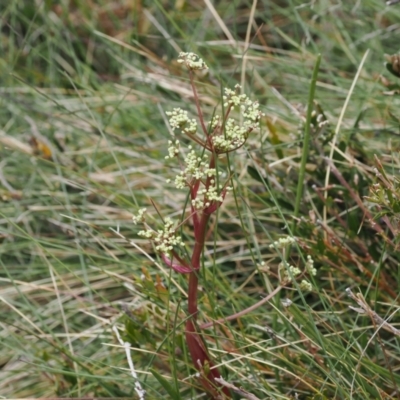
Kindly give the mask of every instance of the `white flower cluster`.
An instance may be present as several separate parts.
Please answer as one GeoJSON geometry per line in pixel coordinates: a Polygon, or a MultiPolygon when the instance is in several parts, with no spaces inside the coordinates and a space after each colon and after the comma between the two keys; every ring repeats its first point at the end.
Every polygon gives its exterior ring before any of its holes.
{"type": "Polygon", "coordinates": [[[296,241],[295,240],[293,237],[289,236],[286,237],[282,238],[281,238],[277,241],[276,241],[269,245],[269,248],[272,248],[283,249],[292,244],[296,241]]]}
{"type": "Polygon", "coordinates": [[[171,252],[174,246],[185,246],[180,236],[177,236],[173,224],[172,220],[169,218],[165,218],[165,224],[163,230],[159,230],[156,232],[149,229],[143,230],[137,233],[138,235],[154,241],[156,247],[156,251],[167,254],[171,252]]]}
{"type": "Polygon", "coordinates": [[[198,156],[191,146],[188,146],[189,152],[186,157],[184,161],[185,165],[186,165],[185,169],[178,174],[175,179],[175,184],[176,188],[181,189],[185,188],[185,186],[190,186],[190,184],[193,179],[198,180],[214,177],[218,174],[215,168],[208,168],[208,164],[207,162],[208,158],[206,154],[202,157],[198,156]]]}
{"type": "Polygon", "coordinates": [[[164,158],[167,159],[168,159],[177,157],[179,154],[179,149],[180,145],[179,140],[174,141],[176,142],[168,141],[169,148],[168,146],[168,151],[169,155],[164,158]]]}
{"type": "MultiPolygon", "coordinates": [[[[219,194],[215,185],[215,180],[211,180],[211,184],[208,189],[204,188],[198,191],[196,198],[192,200],[192,206],[197,210],[199,210],[210,206],[212,202],[216,202],[223,203],[223,195],[219,194]]],[[[226,188],[227,191],[232,190],[231,186],[226,188]]]]}
{"type": "Polygon", "coordinates": [[[169,119],[170,125],[172,129],[179,129],[186,133],[195,134],[197,130],[197,123],[195,119],[189,119],[188,112],[179,108],[175,108],[170,112],[166,112],[166,115],[170,117],[169,119]]]}
{"type": "Polygon", "coordinates": [[[291,265],[290,267],[289,265],[289,272],[290,270],[289,274],[290,274],[294,277],[298,276],[299,274],[300,276],[301,271],[300,269],[291,265]]]}
{"type": "Polygon", "coordinates": [[[224,90],[225,94],[223,97],[225,107],[231,106],[232,108],[239,107],[243,114],[245,120],[244,125],[253,129],[257,126],[257,124],[260,119],[264,114],[259,110],[259,103],[255,101],[250,100],[246,94],[238,94],[241,88],[241,86],[237,84],[235,87],[235,91],[227,88],[224,90]]]}
{"type": "MultiPolygon", "coordinates": [[[[322,113],[317,114],[317,113],[314,109],[312,112],[312,117],[315,118],[316,118],[317,126],[319,129],[325,126],[325,125],[329,125],[329,119],[328,121],[322,113]]],[[[314,127],[313,123],[312,126],[313,127],[314,127]]]]}
{"type": "Polygon", "coordinates": [[[206,63],[197,54],[190,52],[181,52],[179,55],[177,62],[181,64],[185,64],[188,69],[193,70],[199,70],[208,69],[208,67],[206,63]]]}
{"type": "Polygon", "coordinates": [[[286,270],[285,265],[282,261],[279,265],[279,268],[280,270],[285,269],[282,275],[282,276],[281,280],[283,284],[286,284],[292,281],[292,279],[301,274],[301,270],[298,268],[291,265],[290,265],[286,270]]]}
{"type": "MultiPolygon", "coordinates": [[[[192,200],[192,205],[195,209],[199,210],[210,206],[212,202],[223,202],[223,196],[217,189],[216,181],[217,171],[215,168],[209,168],[207,154],[202,157],[198,156],[191,146],[188,146],[189,152],[184,160],[185,168],[175,178],[174,184],[177,189],[183,189],[192,185],[193,185],[193,181],[197,181],[201,180],[204,185],[207,178],[213,178],[209,180],[208,188],[199,189],[196,194],[196,198],[192,200]]],[[[169,155],[164,158],[169,159],[175,157],[179,154],[179,142],[178,140],[173,143],[170,140],[168,149],[169,155]]],[[[230,187],[225,187],[226,192],[233,189],[230,187]]],[[[222,174],[222,172],[218,172],[218,176],[222,174]]],[[[169,178],[167,182],[168,184],[171,180],[169,178]]]]}
{"type": "MultiPolygon", "coordinates": [[[[311,114],[311,120],[310,125],[311,131],[313,136],[318,136],[321,141],[324,142],[328,141],[332,134],[331,130],[329,129],[330,125],[330,122],[325,115],[317,110],[313,110],[311,114]]],[[[299,123],[297,130],[297,135],[302,139],[303,139],[306,122],[306,118],[302,117],[299,123]]]]}
{"type": "Polygon", "coordinates": [[[212,118],[211,122],[210,123],[211,130],[214,130],[218,125],[220,121],[220,116],[218,115],[214,115],[212,118]]]}
{"type": "Polygon", "coordinates": [[[302,280],[300,284],[300,289],[303,291],[312,291],[312,284],[306,280],[302,280]]]}
{"type": "Polygon", "coordinates": [[[145,219],[144,215],[147,210],[146,208],[143,208],[138,211],[138,215],[133,215],[132,220],[135,225],[140,222],[144,222],[145,219]]]}
{"type": "MultiPolygon", "coordinates": [[[[293,279],[300,275],[303,272],[299,268],[292,265],[288,266],[282,261],[279,265],[280,277],[281,285],[285,285],[293,281],[293,279]],[[283,273],[280,272],[283,271],[283,273]]],[[[305,266],[305,272],[306,272],[313,276],[317,275],[317,271],[314,267],[314,262],[311,256],[308,254],[307,259],[305,266]]],[[[308,291],[312,291],[312,285],[308,280],[303,279],[299,285],[300,290],[305,292],[308,291]]]]}
{"type": "Polygon", "coordinates": [[[317,272],[316,268],[314,266],[314,262],[311,256],[309,254],[307,257],[306,265],[305,263],[305,268],[308,273],[313,276],[316,276],[317,272]]]}
{"type": "Polygon", "coordinates": [[[214,136],[212,140],[214,148],[217,153],[223,153],[231,151],[236,149],[242,146],[246,142],[248,135],[249,131],[245,127],[241,127],[231,118],[226,121],[225,127],[225,132],[214,136]]]}
{"type": "MultiPolygon", "coordinates": [[[[222,153],[234,150],[242,146],[247,139],[250,132],[256,128],[260,119],[264,114],[259,109],[259,104],[250,100],[246,94],[239,94],[241,86],[237,84],[233,90],[228,88],[224,89],[225,96],[223,96],[224,106],[232,110],[236,107],[239,107],[243,117],[243,125],[238,125],[232,117],[225,122],[224,131],[218,134],[213,136],[213,142],[214,148],[217,153],[222,153]]],[[[211,126],[213,129],[217,126],[220,119],[217,115],[211,120],[211,126]]]]}

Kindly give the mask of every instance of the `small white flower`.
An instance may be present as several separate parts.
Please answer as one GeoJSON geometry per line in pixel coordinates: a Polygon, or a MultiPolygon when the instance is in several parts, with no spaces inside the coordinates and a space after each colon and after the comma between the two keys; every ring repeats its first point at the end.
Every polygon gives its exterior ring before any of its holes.
{"type": "Polygon", "coordinates": [[[148,239],[152,239],[154,235],[154,232],[150,230],[142,230],[138,232],[138,236],[140,236],[148,239]]]}
{"type": "Polygon", "coordinates": [[[309,255],[308,254],[306,264],[305,266],[306,270],[310,275],[315,276],[317,273],[317,271],[315,267],[314,266],[314,262],[311,256],[309,255]]]}
{"type": "MultiPolygon", "coordinates": [[[[231,118],[226,121],[223,132],[218,132],[212,137],[214,148],[217,153],[224,153],[232,151],[242,146],[246,141],[250,132],[256,128],[260,119],[264,114],[259,109],[259,105],[257,102],[253,102],[244,94],[239,94],[241,88],[240,85],[236,85],[234,90],[225,87],[223,99],[224,106],[233,109],[237,107],[239,108],[243,118],[243,124],[239,125],[231,118]]],[[[210,123],[213,130],[216,127],[219,120],[215,116],[210,123]]]]}
{"type": "Polygon", "coordinates": [[[299,275],[300,275],[301,271],[299,268],[292,266],[290,266],[289,269],[290,272],[293,277],[295,277],[299,275]]]}
{"type": "Polygon", "coordinates": [[[155,245],[156,250],[162,253],[169,253],[173,250],[174,246],[185,246],[180,236],[177,236],[175,232],[175,228],[173,228],[173,223],[170,218],[166,218],[164,227],[162,230],[158,230],[156,234],[153,237],[154,242],[156,246],[155,245]]]}
{"type": "Polygon", "coordinates": [[[196,198],[192,200],[192,205],[194,209],[199,210],[204,208],[205,206],[204,201],[199,197],[201,196],[197,196],[196,198]]]}
{"type": "Polygon", "coordinates": [[[277,241],[276,241],[269,245],[269,248],[272,248],[283,249],[292,244],[296,241],[295,240],[294,238],[290,236],[286,236],[286,237],[281,238],[277,241]]]}
{"type": "Polygon", "coordinates": [[[181,64],[185,64],[188,69],[193,70],[199,70],[208,69],[208,67],[206,63],[197,54],[190,52],[181,52],[179,55],[177,62],[181,64]]]}
{"type": "Polygon", "coordinates": [[[179,140],[177,140],[173,143],[172,141],[168,141],[169,147],[168,146],[168,151],[169,155],[164,158],[167,159],[168,159],[177,157],[179,154],[179,140]]]}
{"type": "Polygon", "coordinates": [[[299,286],[302,291],[312,291],[312,284],[306,280],[302,280],[299,286]]]}
{"type": "Polygon", "coordinates": [[[144,222],[145,218],[145,216],[144,215],[147,210],[146,208],[141,208],[143,209],[139,209],[138,214],[132,216],[132,220],[135,225],[140,222],[144,222]]]}
{"type": "Polygon", "coordinates": [[[190,119],[187,111],[183,110],[180,108],[175,108],[171,111],[165,113],[169,118],[170,125],[172,129],[179,129],[184,132],[192,134],[195,134],[197,130],[197,123],[195,119],[190,119]]]}

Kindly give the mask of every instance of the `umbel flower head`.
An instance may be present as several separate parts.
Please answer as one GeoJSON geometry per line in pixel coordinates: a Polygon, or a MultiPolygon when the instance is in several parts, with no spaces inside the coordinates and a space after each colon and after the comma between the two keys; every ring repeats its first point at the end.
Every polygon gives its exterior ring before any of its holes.
{"type": "MultiPolygon", "coordinates": [[[[208,208],[209,211],[216,209],[223,201],[227,191],[233,189],[229,186],[224,186],[221,190],[217,185],[218,178],[222,175],[222,171],[217,171],[216,168],[210,168],[208,162],[208,155],[199,156],[191,146],[188,146],[188,152],[183,161],[182,170],[176,175],[174,183],[177,189],[181,189],[197,187],[191,202],[193,209],[198,210],[202,210],[208,208]],[[198,187],[202,184],[203,188],[198,187]]],[[[174,143],[170,140],[168,150],[169,154],[165,159],[171,159],[178,156],[180,144],[177,139],[174,143]]],[[[171,180],[167,179],[168,184],[171,180]]]]}
{"type": "Polygon", "coordinates": [[[191,70],[204,70],[208,69],[208,67],[206,63],[197,54],[190,52],[181,52],[179,55],[177,62],[181,64],[185,64],[188,69],[191,70]]]}
{"type": "Polygon", "coordinates": [[[170,112],[166,112],[166,115],[170,117],[169,122],[172,129],[179,129],[184,132],[187,133],[195,134],[197,129],[197,123],[195,119],[190,119],[187,111],[180,108],[176,108],[170,112]]]}
{"type": "MultiPolygon", "coordinates": [[[[139,236],[146,238],[154,242],[156,251],[163,254],[170,254],[176,246],[180,247],[184,246],[181,236],[176,233],[176,229],[173,222],[170,218],[165,218],[164,226],[163,229],[157,231],[147,228],[138,232],[139,236]]],[[[134,223],[139,222],[144,222],[144,214],[146,209],[140,209],[138,215],[133,217],[134,223]]]]}
{"type": "MultiPolygon", "coordinates": [[[[260,118],[264,115],[259,109],[259,103],[251,101],[247,95],[243,94],[239,94],[241,86],[237,84],[234,89],[225,89],[223,99],[226,110],[224,118],[219,115],[214,115],[209,124],[209,128],[210,132],[206,132],[209,139],[203,142],[203,147],[217,154],[221,154],[231,152],[243,146],[251,132],[257,128],[260,118]],[[241,114],[243,122],[241,124],[237,123],[235,119],[229,117],[230,113],[236,109],[241,114]]],[[[197,123],[195,119],[190,118],[188,112],[180,108],[176,108],[171,111],[166,113],[169,118],[170,127],[174,130],[178,130],[192,138],[200,139],[196,136],[197,128],[197,123]]]]}

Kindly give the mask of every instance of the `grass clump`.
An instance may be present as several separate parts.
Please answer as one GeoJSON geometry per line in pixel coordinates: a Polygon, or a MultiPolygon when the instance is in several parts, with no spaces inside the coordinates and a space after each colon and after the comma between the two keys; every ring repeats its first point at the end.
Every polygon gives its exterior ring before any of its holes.
{"type": "MultiPolygon", "coordinates": [[[[398,6],[374,0],[353,3],[284,1],[232,2],[149,2],[35,3],[12,0],[1,5],[0,102],[0,220],[0,394],[5,397],[201,398],[298,399],[399,399],[398,274],[399,149],[398,6]],[[190,142],[204,151],[197,156],[217,159],[216,190],[197,198],[196,179],[185,183],[190,195],[164,180],[179,171],[166,156],[175,157],[190,142]],[[228,111],[220,88],[233,88],[238,83],[265,115],[245,137],[229,143],[225,118],[214,119],[222,106],[222,115],[228,111]],[[186,244],[159,252],[146,237],[139,237],[131,218],[146,206],[146,222],[157,231],[166,215],[177,221],[173,233],[186,244]],[[177,150],[169,111],[180,108],[197,117],[202,137],[189,124],[177,150]],[[210,70],[189,75],[176,59],[181,50],[200,54],[210,70]],[[210,216],[202,228],[205,240],[199,241],[199,221],[192,217],[208,208],[210,216]],[[217,158],[216,143],[226,156],[217,158]],[[193,269],[193,245],[198,242],[193,269]],[[211,136],[216,126],[223,135],[211,136]]],[[[211,175],[201,177],[210,190],[211,175]]],[[[176,113],[175,125],[182,129],[180,115],[176,113]]]]}

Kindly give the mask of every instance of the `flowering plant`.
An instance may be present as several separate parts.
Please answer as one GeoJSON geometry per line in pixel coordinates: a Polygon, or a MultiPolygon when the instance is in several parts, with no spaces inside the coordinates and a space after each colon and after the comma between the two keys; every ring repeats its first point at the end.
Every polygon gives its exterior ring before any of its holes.
{"type": "MultiPolygon", "coordinates": [[[[212,322],[197,325],[199,272],[201,265],[201,257],[205,248],[205,242],[208,223],[211,215],[219,209],[227,194],[232,189],[229,185],[230,177],[223,179],[223,175],[218,166],[218,159],[244,145],[250,133],[257,128],[263,114],[259,109],[259,104],[250,100],[245,94],[240,94],[241,86],[237,84],[234,89],[224,89],[222,116],[215,114],[207,125],[204,119],[194,81],[194,71],[208,68],[204,61],[193,53],[180,53],[178,62],[185,65],[188,70],[199,121],[190,117],[187,111],[177,108],[167,113],[171,127],[195,142],[202,151],[197,151],[190,145],[185,152],[181,147],[178,139],[169,141],[167,160],[179,160],[181,170],[176,176],[174,182],[176,188],[190,191],[190,211],[187,217],[185,208],[181,224],[176,224],[168,217],[164,219],[163,229],[155,231],[146,222],[146,209],[142,208],[132,219],[135,224],[141,223],[145,227],[137,234],[150,240],[166,265],[178,273],[187,274],[189,278],[188,286],[188,317],[185,324],[185,332],[186,340],[193,363],[199,374],[203,387],[216,399],[231,398],[229,388],[235,388],[223,379],[211,360],[204,340],[200,331],[211,326],[212,322]],[[184,243],[178,231],[181,225],[191,219],[194,236],[194,244],[190,246],[184,243]],[[237,123],[231,115],[234,110],[239,111],[241,123],[237,123]]],[[[279,265],[279,285],[267,296],[255,304],[230,316],[225,317],[222,322],[238,318],[254,310],[267,302],[283,288],[305,274],[315,276],[314,260],[309,255],[305,261],[304,271],[287,263],[286,256],[292,244],[296,242],[295,238],[289,236],[272,243],[269,247],[281,252],[282,261],[279,265]]],[[[297,287],[303,291],[312,291],[311,283],[304,279],[297,287]]]]}
{"type": "MultiPolygon", "coordinates": [[[[207,226],[211,215],[216,212],[223,202],[227,193],[232,189],[229,185],[229,177],[222,183],[222,172],[217,170],[217,159],[223,155],[235,151],[244,145],[250,133],[257,128],[263,114],[259,109],[259,104],[250,100],[245,94],[240,94],[241,86],[237,85],[232,89],[225,89],[223,99],[223,115],[214,115],[207,125],[200,106],[199,98],[194,82],[194,71],[208,69],[206,63],[194,53],[180,53],[178,63],[185,65],[188,70],[199,120],[190,118],[188,112],[180,108],[176,108],[167,113],[171,128],[190,138],[201,149],[200,153],[190,145],[181,163],[181,171],[176,175],[174,183],[176,188],[190,190],[190,213],[189,217],[192,221],[195,241],[189,258],[179,251],[185,244],[177,231],[178,227],[170,218],[165,218],[163,229],[157,231],[148,226],[145,219],[146,209],[141,209],[133,219],[134,223],[144,223],[144,229],[140,231],[139,235],[148,239],[154,243],[155,249],[160,255],[167,266],[180,273],[189,275],[188,304],[189,317],[186,323],[186,339],[194,365],[199,370],[204,387],[217,398],[220,391],[230,398],[229,390],[214,380],[220,378],[220,374],[214,367],[197,326],[199,269],[201,268],[201,256],[204,250],[207,226]],[[231,115],[234,110],[240,113],[242,123],[238,123],[231,115]],[[200,135],[198,132],[200,124],[200,135]]],[[[180,159],[182,152],[180,140],[169,141],[167,160],[180,159]]]]}

